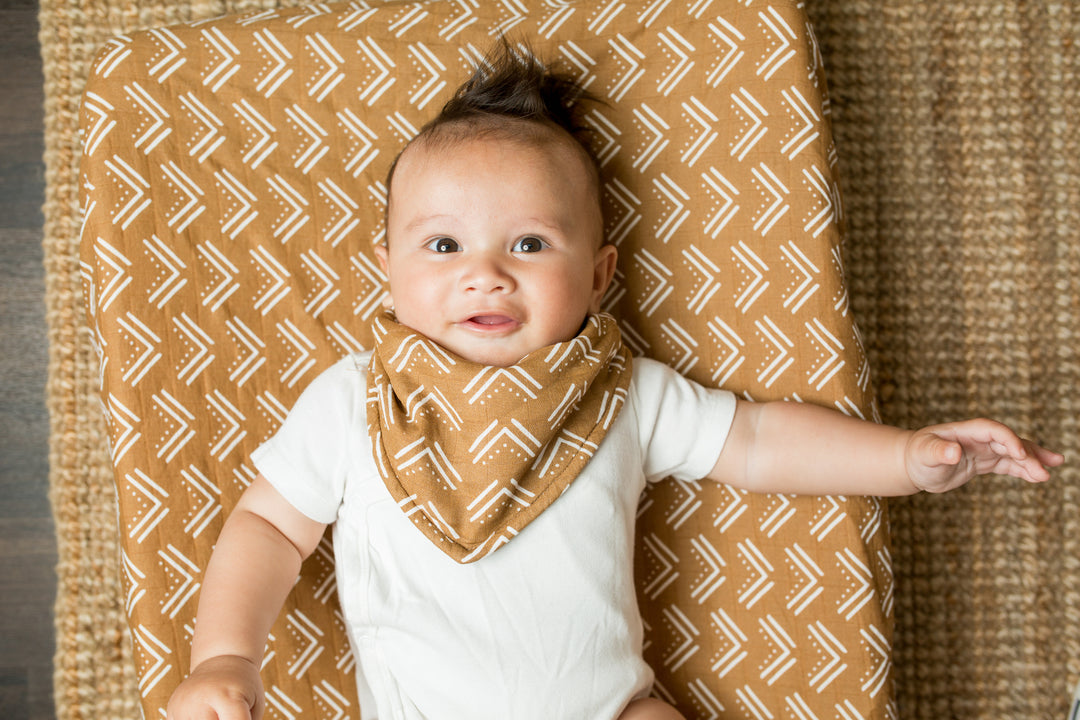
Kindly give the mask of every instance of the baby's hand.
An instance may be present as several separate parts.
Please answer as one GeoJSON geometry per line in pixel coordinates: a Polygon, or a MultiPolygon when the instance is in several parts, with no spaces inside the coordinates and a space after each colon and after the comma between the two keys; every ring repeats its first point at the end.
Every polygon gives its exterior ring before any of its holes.
{"type": "Polygon", "coordinates": [[[259,720],[263,714],[264,694],[258,668],[248,659],[236,656],[220,656],[210,658],[199,664],[177,688],[170,699],[167,712],[167,720],[259,720]]]}
{"type": "Polygon", "coordinates": [[[1063,456],[1019,437],[1007,426],[990,420],[979,419],[928,427],[915,432],[908,441],[905,453],[905,462],[909,477],[914,485],[921,490],[936,493],[945,492],[961,486],[977,475],[994,473],[1014,476],[1032,482],[1042,482],[1050,478],[1047,468],[1059,466],[1064,460],[1063,456]]]}

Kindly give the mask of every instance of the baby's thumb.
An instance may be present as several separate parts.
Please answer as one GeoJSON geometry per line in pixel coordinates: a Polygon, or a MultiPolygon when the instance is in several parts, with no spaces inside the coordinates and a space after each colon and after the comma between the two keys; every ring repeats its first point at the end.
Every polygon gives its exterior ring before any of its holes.
{"type": "Polygon", "coordinates": [[[931,457],[934,465],[957,465],[960,461],[962,457],[962,449],[959,443],[936,436],[931,437],[931,457]]]}

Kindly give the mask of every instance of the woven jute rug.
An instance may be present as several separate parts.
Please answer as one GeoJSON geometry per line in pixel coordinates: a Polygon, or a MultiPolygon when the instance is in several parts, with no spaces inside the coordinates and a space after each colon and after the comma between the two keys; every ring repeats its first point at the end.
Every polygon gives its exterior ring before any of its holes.
{"type": "Polygon", "coordinates": [[[1077,389],[1080,381],[1080,8],[1076,3],[963,0],[942,3],[815,0],[809,4],[828,70],[849,227],[848,252],[854,308],[867,342],[886,421],[909,427],[978,413],[998,417],[1064,451],[1070,459],[1050,484],[1036,488],[990,478],[945,497],[918,497],[892,503],[897,624],[895,658],[901,718],[1064,718],[1080,668],[1080,468],[1077,389]]]}
{"type": "MultiPolygon", "coordinates": [[[[993,477],[946,497],[918,497],[893,503],[897,694],[903,718],[1062,718],[1080,667],[1080,431],[1074,390],[1080,386],[1080,119],[1080,12],[1071,3],[963,0],[930,5],[915,0],[814,0],[809,3],[830,80],[834,128],[843,171],[848,228],[848,263],[854,310],[865,335],[886,420],[907,427],[979,413],[1001,418],[1075,458],[1051,483],[1036,489],[993,477]]],[[[90,62],[100,44],[113,35],[232,12],[276,7],[276,2],[178,2],[41,0],[41,40],[45,68],[47,185],[45,243],[50,344],[51,484],[60,555],[57,607],[56,697],[58,718],[137,718],[138,690],[123,613],[113,491],[97,397],[97,366],[83,316],[78,253],[78,104],[90,62]]]]}

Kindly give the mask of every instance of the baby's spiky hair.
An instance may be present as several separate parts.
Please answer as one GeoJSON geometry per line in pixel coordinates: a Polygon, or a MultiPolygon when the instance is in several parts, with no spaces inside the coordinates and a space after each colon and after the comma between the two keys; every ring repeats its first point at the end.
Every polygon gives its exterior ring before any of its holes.
{"type": "Polygon", "coordinates": [[[517,49],[504,39],[493,48],[479,65],[471,78],[462,85],[437,116],[421,130],[421,134],[437,130],[442,125],[465,121],[496,121],[500,118],[515,119],[554,124],[564,130],[588,148],[581,135],[586,131],[581,122],[581,101],[592,99],[573,77],[555,70],[543,63],[526,47],[517,49]]]}
{"type": "MultiPolygon", "coordinates": [[[[573,139],[598,182],[597,163],[588,142],[589,129],[582,123],[583,101],[597,101],[583,89],[575,79],[544,64],[526,46],[516,47],[504,38],[484,57],[472,75],[443,107],[437,116],[423,126],[402,152],[419,142],[436,146],[487,137],[537,142],[549,136],[551,130],[562,130],[573,139]]],[[[401,157],[400,153],[390,168],[386,184],[389,192],[397,164],[401,157]]]]}

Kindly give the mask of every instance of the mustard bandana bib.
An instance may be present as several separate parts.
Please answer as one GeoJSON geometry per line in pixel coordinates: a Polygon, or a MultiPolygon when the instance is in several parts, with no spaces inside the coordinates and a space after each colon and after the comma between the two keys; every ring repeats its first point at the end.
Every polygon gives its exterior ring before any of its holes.
{"type": "Polygon", "coordinates": [[[507,543],[563,493],[589,460],[625,403],[631,372],[631,354],[623,343],[615,320],[608,314],[591,315],[581,333],[571,340],[536,350],[511,367],[492,367],[466,361],[397,321],[387,312],[375,320],[367,406],[368,428],[376,463],[388,490],[408,517],[444,552],[462,564],[476,561],[507,543]]]}

